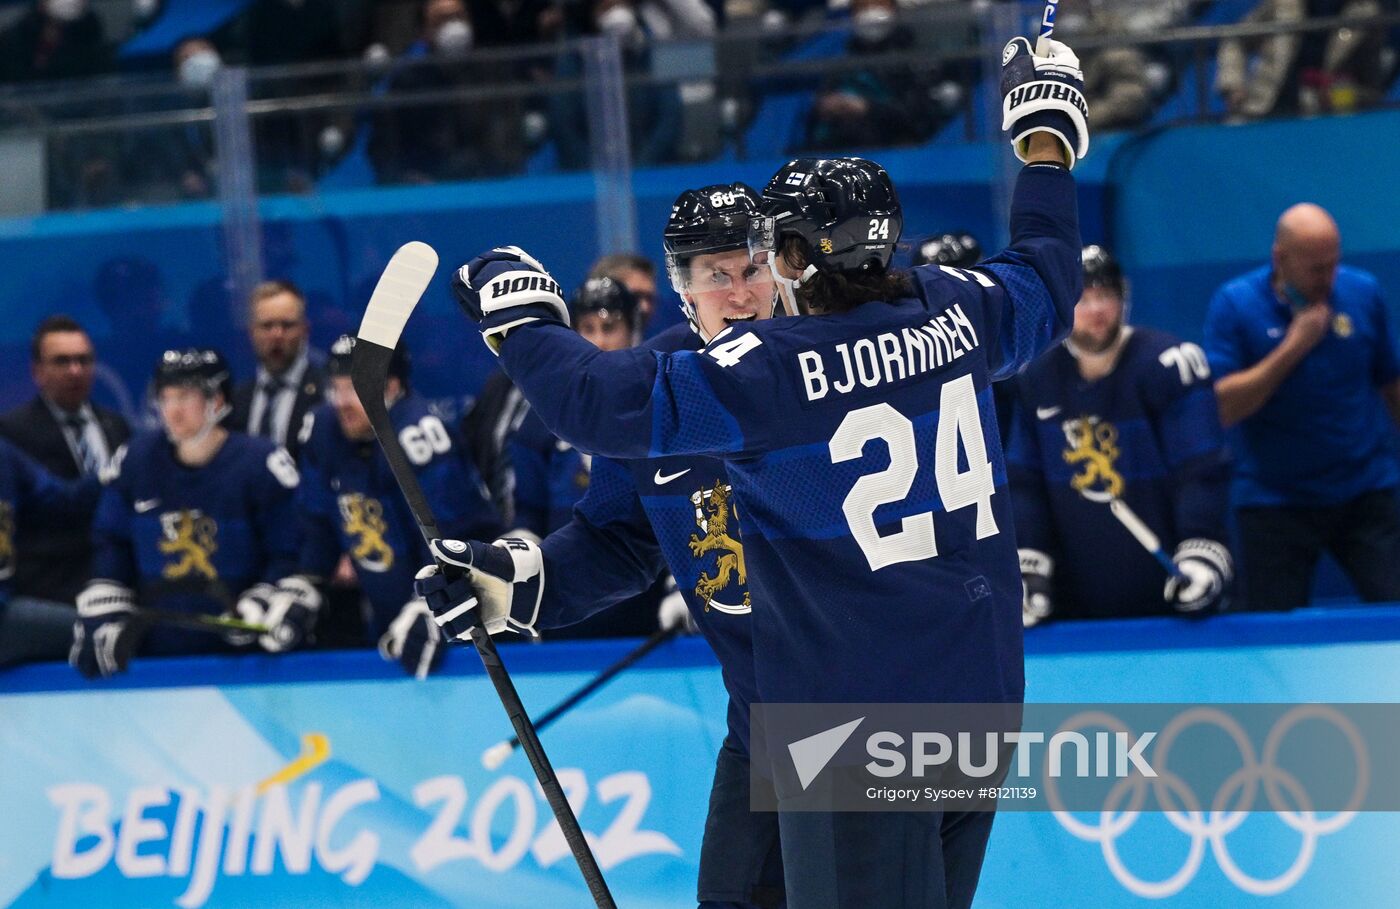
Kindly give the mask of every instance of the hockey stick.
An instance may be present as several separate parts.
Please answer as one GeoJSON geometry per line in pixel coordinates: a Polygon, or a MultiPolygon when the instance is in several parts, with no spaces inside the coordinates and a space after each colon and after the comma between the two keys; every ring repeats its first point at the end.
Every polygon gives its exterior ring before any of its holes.
{"type": "Polygon", "coordinates": [[[1153,556],[1172,577],[1185,581],[1185,576],[1162,547],[1159,539],[1122,499],[1115,497],[1109,501],[1111,513],[1129,532],[1146,551],[1153,556]]]}
{"type": "Polygon", "coordinates": [[[1046,5],[1043,13],[1040,31],[1037,39],[1035,51],[1037,56],[1045,56],[1045,42],[1052,37],[1055,25],[1055,18],[1058,6],[1060,0],[1046,0],[1046,5]]]}
{"type": "MultiPolygon", "coordinates": [[[[535,732],[541,732],[562,715],[610,681],[614,677],[634,664],[661,645],[675,637],[685,627],[682,621],[654,632],[638,646],[599,673],[595,677],[537,719],[534,724],[535,732]]],[[[489,771],[497,770],[521,743],[518,736],[494,745],[482,754],[482,765],[489,771]]]]}
{"type": "Polygon", "coordinates": [[[267,634],[271,631],[267,626],[243,621],[232,617],[182,612],[150,607],[138,607],[132,612],[135,618],[149,623],[169,625],[186,629],[221,634],[230,631],[239,631],[254,634],[267,634]]]}
{"type": "MultiPolygon", "coordinates": [[[[368,303],[351,359],[351,380],[394,476],[426,542],[440,537],[435,518],[390,422],[384,397],[390,359],[407,321],[430,282],[438,264],[438,255],[429,245],[415,241],[404,245],[394,254],[378,282],[368,303]]],[[[471,640],[524,749],[547,801],[599,909],[616,909],[614,902],[595,859],[507,671],[485,629],[479,625],[470,630],[471,640]]],[[[439,569],[449,578],[461,577],[461,569],[454,565],[439,563],[439,569]]]]}

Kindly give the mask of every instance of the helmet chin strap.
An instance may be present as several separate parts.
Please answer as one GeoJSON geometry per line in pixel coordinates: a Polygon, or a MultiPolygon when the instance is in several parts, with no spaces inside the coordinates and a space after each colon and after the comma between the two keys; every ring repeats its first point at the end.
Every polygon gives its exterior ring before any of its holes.
{"type": "Polygon", "coordinates": [[[797,279],[789,279],[781,274],[777,265],[778,256],[775,251],[769,258],[768,263],[770,271],[784,298],[785,309],[797,315],[806,315],[808,311],[799,303],[796,291],[803,283],[817,273],[817,267],[813,264],[809,264],[797,279]]]}

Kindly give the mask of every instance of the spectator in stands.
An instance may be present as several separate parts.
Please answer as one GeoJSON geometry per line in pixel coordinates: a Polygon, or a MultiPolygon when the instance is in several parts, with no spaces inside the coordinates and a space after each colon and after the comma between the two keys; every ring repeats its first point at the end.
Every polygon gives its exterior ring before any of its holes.
{"type": "MultiPolygon", "coordinates": [[[[128,425],[121,415],[90,401],[97,361],[92,341],[79,323],[62,314],[41,320],[31,341],[31,375],[38,392],[32,400],[0,415],[0,434],[52,476],[66,482],[96,477],[130,436],[128,425]]],[[[15,539],[18,564],[13,577],[14,592],[21,595],[73,604],[88,574],[92,553],[90,534],[91,510],[63,522],[22,522],[15,539]]]]}
{"type": "Polygon", "coordinates": [[[230,427],[254,436],[265,437],[286,448],[295,458],[311,411],[326,399],[325,355],[309,346],[309,327],[304,293],[290,280],[269,280],[254,288],[249,301],[249,335],[258,363],[255,378],[238,386],[232,393],[230,427]]]}
{"type": "Polygon", "coordinates": [[[912,53],[916,42],[913,32],[898,21],[896,0],[852,0],[852,35],[847,46],[851,60],[848,67],[826,78],[809,111],[802,148],[812,150],[843,150],[916,144],[928,140],[951,113],[936,103],[930,93],[935,84],[945,79],[936,66],[886,65],[880,57],[912,53]]]}
{"type": "Polygon", "coordinates": [[[654,41],[709,39],[715,35],[717,26],[715,11],[702,0],[638,0],[635,4],[636,14],[654,41]]]}
{"type": "MultiPolygon", "coordinates": [[[[200,199],[210,197],[214,188],[214,148],[211,124],[206,123],[188,123],[151,130],[145,129],[124,134],[124,181],[132,200],[147,203],[180,199],[200,199]]],[[[150,112],[207,106],[214,78],[223,65],[220,53],[212,42],[202,36],[180,40],[171,56],[173,75],[185,92],[158,97],[147,102],[150,112]]]]}
{"type": "MultiPolygon", "coordinates": [[[[410,99],[375,111],[369,153],[380,183],[423,183],[503,175],[519,171],[524,161],[523,108],[519,100],[502,97],[424,104],[410,99]]],[[[426,0],[422,7],[422,30],[419,39],[406,51],[394,73],[387,79],[387,90],[393,94],[453,91],[471,92],[501,81],[499,62],[475,60],[470,53],[477,36],[463,0],[426,0]]]]}
{"type": "MultiPolygon", "coordinates": [[[[1394,52],[1387,49],[1387,29],[1346,27],[1324,32],[1304,33],[1299,56],[1299,109],[1306,114],[1325,112],[1345,112],[1374,105],[1383,97],[1394,68],[1394,52]]],[[[1383,10],[1379,0],[1309,0],[1309,14],[1311,18],[1356,17],[1381,14],[1383,10]]]]}
{"type": "Polygon", "coordinates": [[[1116,261],[1099,245],[1083,250],[1084,286],[1069,339],[1038,357],[1014,380],[1015,408],[1007,464],[1012,491],[1023,583],[1023,620],[1027,627],[1052,618],[1091,618],[1208,613],[1220,609],[1234,570],[1225,541],[1227,469],[1223,437],[1205,359],[1199,347],[1160,331],[1126,324],[1128,286],[1116,261]],[[1181,576],[1171,577],[1117,517],[1124,504],[1157,535],[1181,576]]]}
{"type": "MultiPolygon", "coordinates": [[[[15,593],[14,578],[26,562],[17,546],[17,537],[39,523],[67,523],[88,526],[101,487],[95,475],[73,483],[62,483],[8,442],[0,438],[0,667],[28,660],[61,659],[68,650],[75,613],[71,602],[60,602],[15,593]]],[[[72,566],[60,566],[59,570],[72,575],[72,566]]]]}
{"type": "Polygon", "coordinates": [[[1400,519],[1396,498],[1400,467],[1391,445],[1396,422],[1400,422],[1400,364],[1384,301],[1374,276],[1341,263],[1340,233],[1329,213],[1314,204],[1300,204],[1287,209],[1277,223],[1271,263],[1224,284],[1211,302],[1205,326],[1205,343],[1224,425],[1237,428],[1233,445],[1238,461],[1233,490],[1247,599],[1252,609],[1288,609],[1307,604],[1318,559],[1325,550],[1335,557],[1366,601],[1400,600],[1400,519]]]}
{"type": "MultiPolygon", "coordinates": [[[[1250,119],[1270,115],[1282,102],[1285,108],[1291,108],[1292,102],[1286,87],[1292,75],[1302,37],[1297,31],[1247,39],[1230,39],[1221,42],[1217,54],[1216,90],[1221,94],[1232,118],[1250,119]]],[[[1306,16],[1306,0],[1260,0],[1242,20],[1242,24],[1276,23],[1285,25],[1301,22],[1306,16]]]]}
{"type": "MultiPolygon", "coordinates": [[[[681,130],[682,108],[679,90],[675,84],[648,84],[639,82],[627,90],[627,116],[629,126],[632,164],[643,166],[674,161],[681,130]]],[[[644,76],[651,74],[651,35],[631,0],[594,0],[587,33],[613,36],[621,44],[624,76],[644,76]]],[[[549,99],[549,131],[555,143],[561,168],[573,170],[591,166],[590,126],[583,97],[579,92],[553,93],[549,99]]],[[[566,80],[579,79],[583,73],[580,54],[567,53],[560,56],[555,73],[555,79],[566,80]]]]}
{"type": "Polygon", "coordinates": [[[0,34],[0,82],[44,81],[92,76],[108,71],[111,65],[111,55],[100,17],[89,8],[88,0],[35,0],[30,9],[0,34]]]}
{"type": "Polygon", "coordinates": [[[636,322],[638,332],[643,331],[654,313],[657,293],[656,266],[652,261],[638,254],[618,253],[603,256],[594,262],[586,275],[589,280],[610,276],[621,282],[637,301],[639,316],[636,322]]]}
{"type": "MultiPolygon", "coordinates": [[[[1131,44],[1091,49],[1080,56],[1091,127],[1096,131],[1134,128],[1146,122],[1152,112],[1154,91],[1149,73],[1149,60],[1143,48],[1131,44]]],[[[1059,24],[1073,35],[1093,36],[1137,31],[1137,17],[1121,5],[1086,4],[1059,24]]]]}

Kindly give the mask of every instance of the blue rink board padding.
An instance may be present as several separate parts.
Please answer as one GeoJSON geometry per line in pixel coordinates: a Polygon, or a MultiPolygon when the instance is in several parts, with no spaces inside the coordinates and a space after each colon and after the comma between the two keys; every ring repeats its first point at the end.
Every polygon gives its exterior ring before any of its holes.
{"type": "MultiPolygon", "coordinates": [[[[0,907],[219,907],[311,905],[398,907],[584,907],[587,895],[519,754],[491,774],[480,766],[480,753],[510,732],[474,655],[455,649],[442,674],[420,684],[366,652],[138,662],[120,683],[88,685],[63,666],[28,667],[0,675],[0,907]]],[[[1285,819],[1262,809],[1228,834],[1205,822],[1178,830],[1159,813],[1145,812],[1127,827],[1095,815],[1005,814],[997,820],[976,905],[980,909],[1047,906],[1392,907],[1400,887],[1400,864],[1393,860],[1400,819],[1388,813],[1285,819]]],[[[683,639],[655,654],[546,731],[545,742],[622,907],[683,907],[691,898],[713,756],[724,730],[723,689],[703,642],[683,639]]],[[[1227,617],[1204,622],[1161,620],[1049,626],[1028,637],[1028,696],[1039,701],[1391,701],[1400,693],[1400,609],[1385,606],[1227,617]]],[[[527,706],[539,713],[635,644],[615,641],[504,648],[527,706]]]]}

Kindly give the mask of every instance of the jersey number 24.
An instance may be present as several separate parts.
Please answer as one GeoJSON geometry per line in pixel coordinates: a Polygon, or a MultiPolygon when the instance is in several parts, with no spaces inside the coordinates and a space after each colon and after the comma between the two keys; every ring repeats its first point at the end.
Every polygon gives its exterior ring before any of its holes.
{"type": "MultiPolygon", "coordinates": [[[[887,402],[852,410],[845,417],[828,444],[833,464],[861,458],[866,443],[880,438],[888,445],[890,464],[885,470],[859,477],[841,505],[853,536],[874,571],[900,562],[919,561],[938,555],[932,511],[902,518],[900,530],[881,536],[873,516],[879,506],[905,500],[912,487],[919,467],[914,424],[887,402]]],[[[988,459],[974,384],[971,376],[963,376],[943,384],[934,453],[934,476],[945,513],[976,505],[976,536],[979,540],[999,533],[990,500],[995,491],[992,467],[988,459]],[[967,470],[958,470],[959,440],[966,457],[967,470]]]]}

